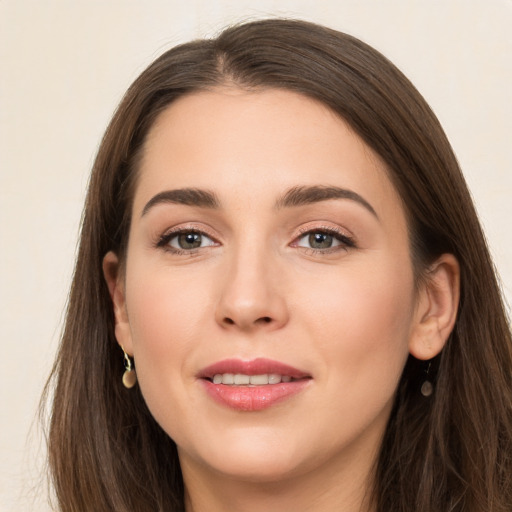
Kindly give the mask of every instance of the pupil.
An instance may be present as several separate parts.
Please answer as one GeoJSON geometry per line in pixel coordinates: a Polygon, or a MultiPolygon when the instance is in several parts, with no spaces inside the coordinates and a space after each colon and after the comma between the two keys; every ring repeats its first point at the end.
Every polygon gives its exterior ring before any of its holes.
{"type": "Polygon", "coordinates": [[[309,235],[309,243],[312,248],[319,249],[324,249],[332,247],[333,236],[325,233],[313,233],[309,235]]]}
{"type": "Polygon", "coordinates": [[[179,240],[179,246],[183,249],[190,249],[199,248],[201,245],[201,235],[198,233],[184,233],[179,235],[178,242],[179,240]]]}

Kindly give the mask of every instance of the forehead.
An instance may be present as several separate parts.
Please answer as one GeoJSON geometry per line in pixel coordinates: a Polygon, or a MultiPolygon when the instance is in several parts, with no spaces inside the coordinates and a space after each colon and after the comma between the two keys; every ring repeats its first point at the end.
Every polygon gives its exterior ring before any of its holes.
{"type": "Polygon", "coordinates": [[[245,192],[271,194],[298,185],[330,185],[341,186],[369,196],[377,210],[392,206],[400,207],[400,200],[388,177],[384,163],[341,118],[323,104],[300,94],[284,90],[248,91],[233,87],[225,87],[212,90],[198,92],[181,97],[160,114],[147,136],[141,162],[134,209],[141,209],[144,200],[163,190],[189,187],[215,189],[221,195],[239,195],[245,192]]]}

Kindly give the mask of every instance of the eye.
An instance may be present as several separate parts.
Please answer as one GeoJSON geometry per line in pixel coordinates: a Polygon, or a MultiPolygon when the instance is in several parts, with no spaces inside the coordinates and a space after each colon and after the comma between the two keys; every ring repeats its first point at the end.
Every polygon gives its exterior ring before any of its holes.
{"type": "Polygon", "coordinates": [[[160,240],[158,244],[159,246],[164,247],[177,252],[188,252],[205,247],[217,245],[217,243],[204,233],[196,230],[180,230],[164,235],[160,240]]]}
{"type": "Polygon", "coordinates": [[[339,245],[339,241],[336,240],[331,234],[323,232],[312,232],[300,238],[297,245],[303,247],[307,247],[315,249],[326,249],[330,248],[334,245],[339,245]]]}
{"type": "Polygon", "coordinates": [[[354,247],[355,245],[352,239],[346,236],[332,230],[320,229],[315,230],[311,230],[303,234],[294,245],[318,251],[328,251],[329,249],[354,247]]]}

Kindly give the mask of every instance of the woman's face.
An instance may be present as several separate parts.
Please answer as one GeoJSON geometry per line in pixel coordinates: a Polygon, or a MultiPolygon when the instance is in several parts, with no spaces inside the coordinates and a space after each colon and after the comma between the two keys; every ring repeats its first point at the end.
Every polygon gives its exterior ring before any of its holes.
{"type": "Polygon", "coordinates": [[[134,356],[139,385],[155,419],[177,444],[184,472],[202,471],[264,481],[317,472],[335,474],[367,470],[380,444],[416,322],[415,295],[406,221],[402,205],[379,158],[344,122],[322,105],[301,95],[284,91],[245,92],[235,88],[224,88],[182,97],[161,114],[147,138],[134,200],[125,271],[118,279],[115,295],[118,341],[134,356]]]}

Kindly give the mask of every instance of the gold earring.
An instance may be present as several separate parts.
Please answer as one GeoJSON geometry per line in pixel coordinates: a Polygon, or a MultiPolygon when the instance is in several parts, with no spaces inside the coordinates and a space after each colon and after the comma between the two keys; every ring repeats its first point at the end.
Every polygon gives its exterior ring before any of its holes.
{"type": "Polygon", "coordinates": [[[432,395],[433,391],[433,385],[432,383],[429,379],[429,373],[431,364],[429,361],[428,367],[426,371],[426,379],[423,383],[421,387],[421,393],[424,397],[428,397],[432,395]]]}
{"type": "Polygon", "coordinates": [[[123,348],[124,357],[124,361],[125,371],[122,378],[122,383],[127,389],[131,389],[137,382],[137,378],[135,370],[132,365],[132,361],[128,355],[123,348]]]}

